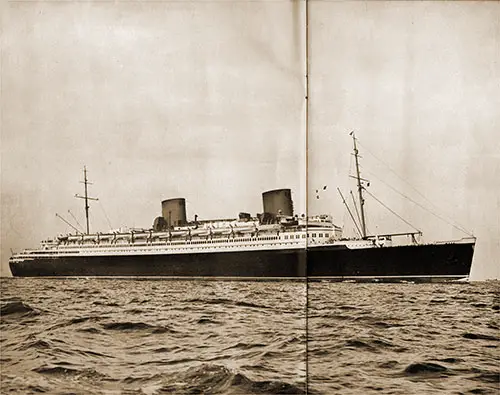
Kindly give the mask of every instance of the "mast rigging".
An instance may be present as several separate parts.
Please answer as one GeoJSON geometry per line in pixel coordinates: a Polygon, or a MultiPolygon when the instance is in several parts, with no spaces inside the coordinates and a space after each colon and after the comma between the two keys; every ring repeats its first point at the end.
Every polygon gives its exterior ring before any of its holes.
{"type": "Polygon", "coordinates": [[[81,231],[65,219],[60,215],[57,213],[56,212],[56,217],[60,219],[65,223],[75,230],[77,234],[81,233],[81,231]]]}
{"type": "Polygon", "coordinates": [[[338,193],[339,193],[346,208],[360,236],[362,234],[360,229],[349,207],[344,197],[341,192],[340,188],[337,188],[338,193]]]}
{"type": "Polygon", "coordinates": [[[88,185],[92,185],[93,184],[89,182],[87,178],[87,173],[86,166],[84,166],[84,181],[79,182],[84,184],[84,192],[85,192],[84,196],[81,196],[77,194],[74,196],[78,198],[84,199],[85,203],[86,225],[86,234],[90,234],[89,227],[89,200],[93,200],[97,202],[98,198],[89,197],[88,194],[88,185]]]}
{"type": "Polygon", "coordinates": [[[357,184],[359,197],[359,201],[361,218],[361,226],[362,238],[365,239],[367,235],[366,232],[366,225],[364,207],[364,203],[365,201],[363,197],[363,190],[362,179],[360,175],[359,164],[359,156],[357,147],[356,142],[356,138],[353,130],[350,134],[353,139],[353,147],[355,159],[356,173],[357,184]]]}

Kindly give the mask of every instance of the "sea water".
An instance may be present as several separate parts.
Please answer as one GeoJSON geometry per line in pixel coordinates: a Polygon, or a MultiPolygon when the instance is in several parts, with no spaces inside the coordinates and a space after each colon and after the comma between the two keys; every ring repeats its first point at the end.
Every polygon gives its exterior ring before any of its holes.
{"type": "Polygon", "coordinates": [[[1,322],[0,331],[1,361],[1,393],[98,394],[281,394],[358,394],[379,393],[418,394],[431,393],[496,394],[499,390],[499,282],[460,284],[382,284],[210,281],[183,281],[140,279],[79,279],[3,278],[1,282],[1,322]]]}

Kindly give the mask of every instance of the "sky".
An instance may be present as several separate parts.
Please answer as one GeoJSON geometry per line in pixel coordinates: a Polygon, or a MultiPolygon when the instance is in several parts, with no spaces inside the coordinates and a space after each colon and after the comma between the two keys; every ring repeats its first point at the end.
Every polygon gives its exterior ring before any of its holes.
{"type": "MultiPolygon", "coordinates": [[[[498,141],[500,97],[500,3],[364,1],[309,1],[309,124],[305,123],[305,1],[256,1],[48,2],[11,1],[2,5],[1,118],[1,275],[10,275],[7,262],[11,251],[34,246],[42,239],[72,230],[54,215],[84,223],[83,202],[73,196],[82,193],[82,168],[87,165],[91,194],[100,200],[91,204],[91,229],[97,231],[124,226],[149,228],[161,211],[161,199],[186,197],[188,218],[235,217],[239,211],[262,212],[261,192],[271,189],[292,188],[296,213],[330,213],[347,233],[353,228],[336,191],[338,185],[346,195],[353,186],[348,181],[352,166],[350,131],[354,130],[360,142],[362,176],[371,180],[368,190],[423,232],[426,240],[456,239],[466,236],[448,223],[458,223],[478,237],[472,272],[472,279],[500,278],[500,150],[498,141]],[[394,188],[447,219],[446,223],[394,192],[394,188]]],[[[373,232],[407,231],[409,227],[367,197],[368,228],[373,232]]]]}

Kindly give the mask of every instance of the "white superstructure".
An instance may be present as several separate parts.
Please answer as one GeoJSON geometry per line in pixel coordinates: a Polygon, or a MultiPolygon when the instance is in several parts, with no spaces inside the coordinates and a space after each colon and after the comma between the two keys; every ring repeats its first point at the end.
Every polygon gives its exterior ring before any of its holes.
{"type": "Polygon", "coordinates": [[[258,219],[254,218],[245,221],[233,220],[224,220],[204,221],[198,224],[192,224],[176,227],[168,231],[155,231],[151,229],[123,229],[105,233],[60,235],[56,238],[42,241],[39,249],[28,249],[14,256],[12,260],[26,260],[40,257],[57,256],[90,256],[176,254],[187,254],[263,250],[297,249],[318,245],[329,245],[337,242],[341,239],[342,231],[338,226],[334,225],[330,216],[322,215],[306,219],[288,218],[281,218],[279,223],[267,224],[260,224],[258,219]]]}

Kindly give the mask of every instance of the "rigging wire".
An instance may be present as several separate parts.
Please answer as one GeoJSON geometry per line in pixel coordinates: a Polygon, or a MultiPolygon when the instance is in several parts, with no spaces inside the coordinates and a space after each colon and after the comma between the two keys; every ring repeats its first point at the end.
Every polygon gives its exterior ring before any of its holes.
{"type": "Polygon", "coordinates": [[[89,210],[89,234],[95,233],[99,233],[97,231],[93,232],[90,231],[90,226],[92,226],[98,221],[95,221],[95,218],[93,213],[94,212],[89,210]]]}
{"type": "Polygon", "coordinates": [[[75,221],[79,228],[79,230],[82,234],[81,228],[83,228],[82,226],[77,219],[69,209],[68,208],[68,212],[72,217],[75,221]]]}
{"type": "MultiPolygon", "coordinates": [[[[455,221],[452,221],[449,217],[448,219],[444,218],[433,211],[415,201],[394,188],[373,174],[373,173],[366,170],[363,170],[373,176],[400,195],[405,198],[411,201],[426,211],[432,214],[437,218],[458,230],[468,235],[473,237],[473,234],[460,224],[455,221]]],[[[363,147],[363,149],[384,165],[397,177],[405,183],[422,198],[428,203],[433,206],[437,210],[441,210],[432,202],[422,193],[418,189],[413,186],[406,180],[397,173],[385,162],[370,151],[367,147],[361,144],[358,139],[358,144],[363,147]]]]}
{"type": "Polygon", "coordinates": [[[344,204],[352,220],[358,231],[358,233],[360,237],[363,237],[363,235],[348,205],[345,199],[340,190],[340,188],[337,188],[338,192],[341,197],[344,204]]]}
{"type": "MultiPolygon", "coordinates": [[[[351,175],[353,171],[355,159],[354,158],[354,154],[350,154],[350,160],[349,169],[347,177],[347,183],[349,184],[354,176],[351,175]]],[[[354,208],[356,212],[359,223],[361,223],[361,219],[356,200],[351,189],[350,193],[352,197],[354,208]]],[[[365,220],[365,230],[368,235],[370,233],[368,225],[368,217],[366,217],[365,220]]],[[[360,232],[360,237],[362,237],[361,233],[360,232]]]]}
{"type": "Polygon", "coordinates": [[[464,228],[455,224],[431,210],[409,197],[381,179],[371,172],[364,170],[388,187],[401,196],[406,199],[410,201],[419,207],[423,209],[442,221],[453,227],[458,230],[468,235],[473,237],[473,234],[472,234],[464,228]]]}
{"type": "MultiPolygon", "coordinates": [[[[345,226],[346,223],[351,222],[347,219],[349,215],[352,220],[352,217],[350,213],[349,214],[350,208],[349,210],[348,204],[344,203],[343,218],[342,217],[343,223],[343,228],[347,227],[345,226]]],[[[349,185],[350,179],[349,175],[351,174],[353,167],[353,157],[351,154],[349,157],[349,170],[347,174],[346,181],[346,185],[349,185]]],[[[361,233],[356,222],[356,221],[353,220],[354,226],[359,229],[352,228],[351,230],[352,234],[357,235],[361,238],[361,233]]]]}
{"type": "Polygon", "coordinates": [[[56,214],[55,214],[57,218],[58,218],[75,230],[78,233],[82,233],[81,231],[74,226],[64,218],[60,215],[57,212],[56,214]]]}
{"type": "Polygon", "coordinates": [[[365,189],[365,192],[369,195],[384,207],[401,220],[414,229],[421,233],[421,231],[406,220],[394,211],[381,201],[377,198],[371,193],[365,189]]]}
{"type": "Polygon", "coordinates": [[[99,202],[98,200],[99,204],[99,205],[101,208],[108,224],[110,230],[114,228],[113,227],[110,221],[108,216],[107,215],[103,205],[100,199],[99,202]]]}
{"type": "Polygon", "coordinates": [[[353,193],[351,189],[350,191],[350,195],[351,195],[354,207],[359,223],[361,223],[361,220],[357,206],[357,204],[353,193]]]}

